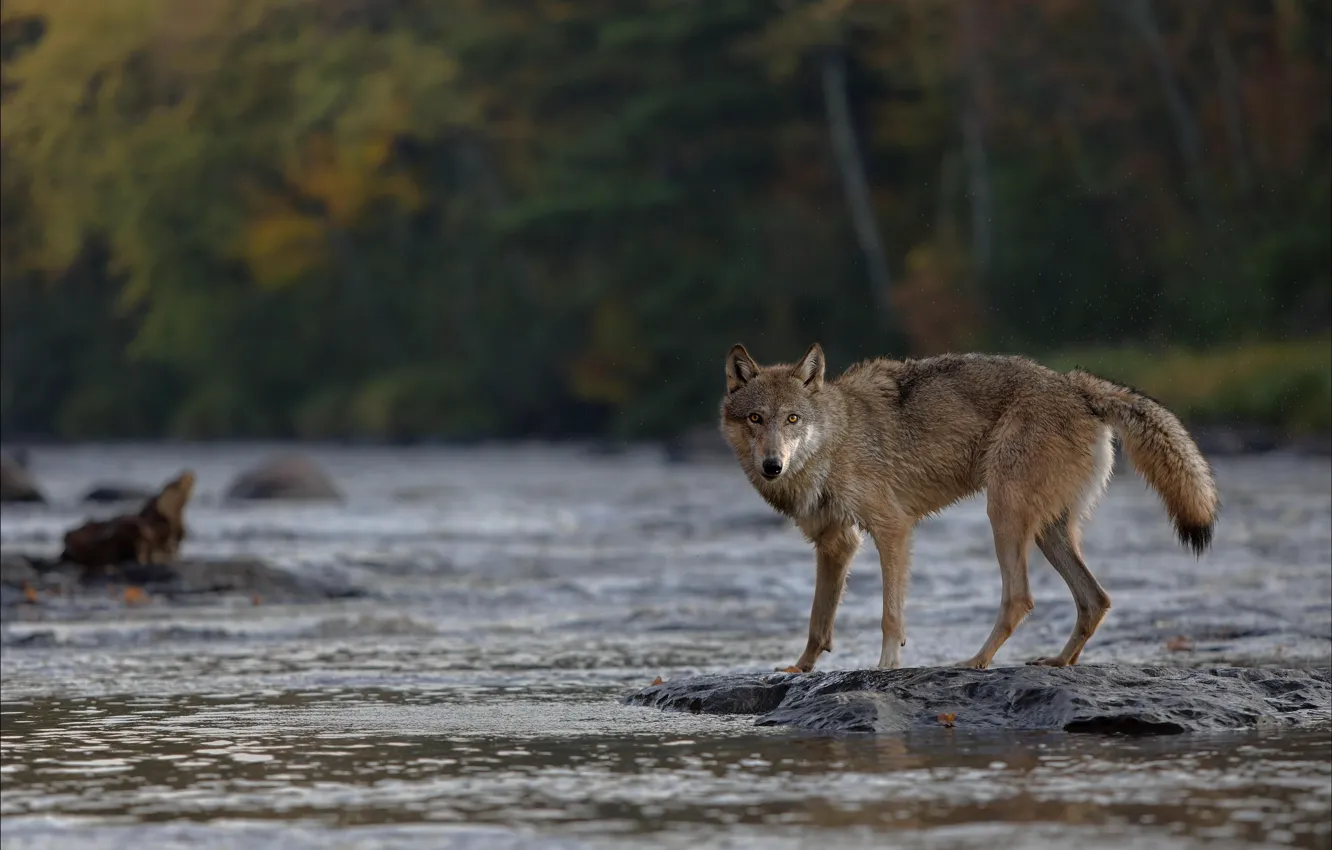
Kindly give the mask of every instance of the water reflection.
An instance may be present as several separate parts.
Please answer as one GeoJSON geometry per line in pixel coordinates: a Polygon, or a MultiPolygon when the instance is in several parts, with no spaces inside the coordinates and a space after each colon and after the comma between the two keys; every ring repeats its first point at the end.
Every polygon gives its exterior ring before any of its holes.
{"type": "MultiPolygon", "coordinates": [[[[1332,839],[1332,730],[1130,739],[1043,733],[975,734],[948,728],[888,737],[818,737],[732,726],[714,718],[670,715],[666,735],[645,724],[632,734],[496,735],[477,724],[454,697],[396,691],[363,691],[338,695],[293,692],[161,698],[38,698],[4,702],[0,812],[9,826],[42,812],[143,824],[274,820],[325,827],[379,827],[446,823],[496,826],[513,836],[528,830],[595,843],[615,836],[626,848],[691,835],[705,846],[724,837],[758,839],[777,829],[898,840],[936,836],[963,825],[998,837],[1020,824],[1069,838],[1091,828],[1102,838],[1140,834],[1325,848],[1332,839]],[[367,729],[347,729],[347,717],[376,717],[367,729]]],[[[557,712],[610,713],[607,702],[570,701],[557,712]]],[[[419,847],[436,846],[442,835],[418,834],[419,847]]]]}

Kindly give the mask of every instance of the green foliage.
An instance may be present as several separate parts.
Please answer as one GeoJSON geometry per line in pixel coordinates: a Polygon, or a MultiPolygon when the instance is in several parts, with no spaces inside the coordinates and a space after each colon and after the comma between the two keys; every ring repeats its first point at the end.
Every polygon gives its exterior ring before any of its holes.
{"type": "MultiPolygon", "coordinates": [[[[1326,3],[1232,4],[1213,14],[1184,0],[1154,0],[1170,71],[1202,145],[1189,147],[1145,41],[1112,4],[880,3],[862,0],[676,2],[199,0],[185,4],[151,1],[1,0],[0,41],[4,118],[0,133],[0,297],[3,301],[0,426],[7,434],[361,437],[667,434],[714,415],[722,353],[741,339],[762,359],[790,357],[818,338],[836,364],[878,353],[921,353],[966,345],[1039,353],[1080,346],[1209,346],[1326,332],[1332,312],[1332,120],[1326,3]],[[893,280],[889,314],[876,306],[843,193],[820,69],[830,50],[847,60],[847,98],[893,280]]],[[[1326,427],[1320,373],[1259,357],[1242,372],[1218,372],[1198,398],[1179,396],[1190,414],[1326,427]]],[[[1145,387],[1164,365],[1154,356],[1133,373],[1145,387]]]]}
{"type": "Polygon", "coordinates": [[[1332,428],[1332,340],[1325,338],[1296,342],[1253,344],[1219,351],[1155,350],[1139,348],[1087,350],[1061,353],[1047,361],[1053,369],[1081,368],[1133,386],[1153,396],[1190,421],[1210,423],[1239,422],[1285,428],[1295,434],[1326,432],[1332,428]]]}

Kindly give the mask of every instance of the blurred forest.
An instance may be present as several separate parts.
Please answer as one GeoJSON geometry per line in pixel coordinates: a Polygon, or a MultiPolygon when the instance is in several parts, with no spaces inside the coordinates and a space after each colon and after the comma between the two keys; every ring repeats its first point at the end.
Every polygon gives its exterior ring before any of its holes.
{"type": "Polygon", "coordinates": [[[726,348],[743,340],[760,360],[793,358],[817,338],[838,372],[856,358],[975,348],[1056,357],[1071,351],[1128,351],[1139,360],[1291,343],[1304,364],[1293,385],[1281,356],[1265,356],[1258,380],[1326,399],[1319,370],[1332,320],[1332,3],[1295,0],[996,0],[992,2],[610,0],[0,0],[0,57],[3,61],[0,424],[6,437],[294,437],[659,436],[714,418],[726,348]]]}

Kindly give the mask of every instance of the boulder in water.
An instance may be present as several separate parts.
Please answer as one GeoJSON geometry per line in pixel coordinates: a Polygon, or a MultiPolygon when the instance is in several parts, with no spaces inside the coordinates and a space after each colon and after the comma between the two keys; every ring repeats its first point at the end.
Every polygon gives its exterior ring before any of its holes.
{"type": "Polygon", "coordinates": [[[227,488],[226,500],[280,500],[341,501],[343,497],[330,478],[314,461],[303,455],[285,455],[271,458],[238,475],[227,488]]]}
{"type": "Polygon", "coordinates": [[[1332,669],[1307,669],[1134,667],[1114,665],[1080,665],[1066,668],[1014,667],[974,670],[951,667],[786,674],[739,674],[702,676],[658,683],[624,698],[628,704],[712,714],[755,715],[757,725],[784,725],[820,732],[849,733],[895,732],[944,725],[973,729],[1057,730],[1094,733],[1165,734],[1250,728],[1266,724],[1303,725],[1332,722],[1332,669]]]}
{"type": "Polygon", "coordinates": [[[0,452],[0,502],[10,503],[15,502],[45,503],[46,499],[37,486],[31,475],[19,460],[7,452],[0,452]]]}
{"type": "Polygon", "coordinates": [[[148,488],[133,484],[111,483],[100,483],[95,485],[86,492],[82,498],[82,502],[93,503],[112,503],[143,502],[156,494],[148,488]]]}
{"type": "Polygon", "coordinates": [[[301,603],[368,596],[368,592],[333,576],[308,576],[289,572],[256,560],[234,559],[210,560],[183,560],[172,563],[136,563],[129,561],[93,572],[79,564],[18,554],[0,553],[0,622],[13,615],[15,608],[25,605],[39,605],[47,619],[77,619],[104,612],[107,597],[140,598],[150,597],[160,604],[218,604],[223,600],[248,601],[252,604],[301,603]]]}

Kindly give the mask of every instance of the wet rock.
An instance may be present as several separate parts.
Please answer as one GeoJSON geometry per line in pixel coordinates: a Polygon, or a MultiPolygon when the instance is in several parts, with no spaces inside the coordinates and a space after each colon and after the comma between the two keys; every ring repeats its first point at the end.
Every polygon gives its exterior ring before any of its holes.
{"type": "Polygon", "coordinates": [[[21,586],[24,581],[33,582],[39,579],[41,562],[22,556],[8,555],[0,558],[0,584],[16,587],[21,586]]]}
{"type": "Polygon", "coordinates": [[[251,560],[231,560],[227,561],[186,561],[175,564],[124,565],[120,569],[120,577],[126,582],[143,588],[147,593],[173,599],[215,595],[241,595],[267,602],[300,602],[352,597],[363,595],[358,589],[297,575],[251,560]]]}
{"type": "Polygon", "coordinates": [[[75,618],[110,598],[119,598],[127,588],[137,588],[146,597],[169,603],[215,602],[228,596],[262,604],[324,601],[366,595],[361,589],[333,580],[301,576],[252,560],[187,560],[172,564],[144,564],[126,563],[104,570],[90,571],[80,565],[18,555],[0,555],[0,611],[22,604],[36,605],[64,619],[75,618]],[[29,596],[29,588],[36,600],[29,596]]]}
{"type": "Polygon", "coordinates": [[[0,645],[11,648],[44,648],[56,646],[56,639],[54,633],[50,631],[40,631],[16,636],[6,633],[0,636],[0,645]]]}
{"type": "Polygon", "coordinates": [[[271,458],[237,476],[227,488],[225,497],[229,500],[284,500],[341,501],[343,497],[328,475],[311,459],[303,455],[285,455],[271,458]]]}
{"type": "Polygon", "coordinates": [[[0,557],[0,607],[8,608],[29,602],[29,588],[38,583],[40,578],[40,572],[32,561],[23,557],[0,557]]]}
{"type": "Polygon", "coordinates": [[[59,558],[93,568],[133,560],[138,563],[171,563],[177,558],[180,546],[186,535],[184,516],[196,479],[195,473],[187,469],[166,483],[159,492],[145,499],[138,513],[113,517],[105,520],[88,520],[63,535],[64,546],[59,558]]]}
{"type": "Polygon", "coordinates": [[[0,452],[0,502],[12,503],[17,502],[45,503],[46,499],[25,467],[18,459],[6,452],[0,452]]]}
{"type": "Polygon", "coordinates": [[[1211,668],[1207,669],[1081,665],[1059,669],[1022,666],[981,671],[947,667],[892,670],[869,670],[804,674],[718,675],[673,680],[644,689],[625,698],[627,704],[714,714],[757,715],[756,725],[785,725],[819,732],[891,732],[936,727],[945,721],[957,728],[1043,730],[1108,734],[1163,734],[1248,728],[1266,724],[1303,725],[1332,722],[1332,669],[1211,668]]]}
{"type": "Polygon", "coordinates": [[[155,495],[151,489],[132,484],[110,483],[99,483],[90,488],[82,497],[82,502],[93,503],[111,503],[142,502],[155,495]]]}

